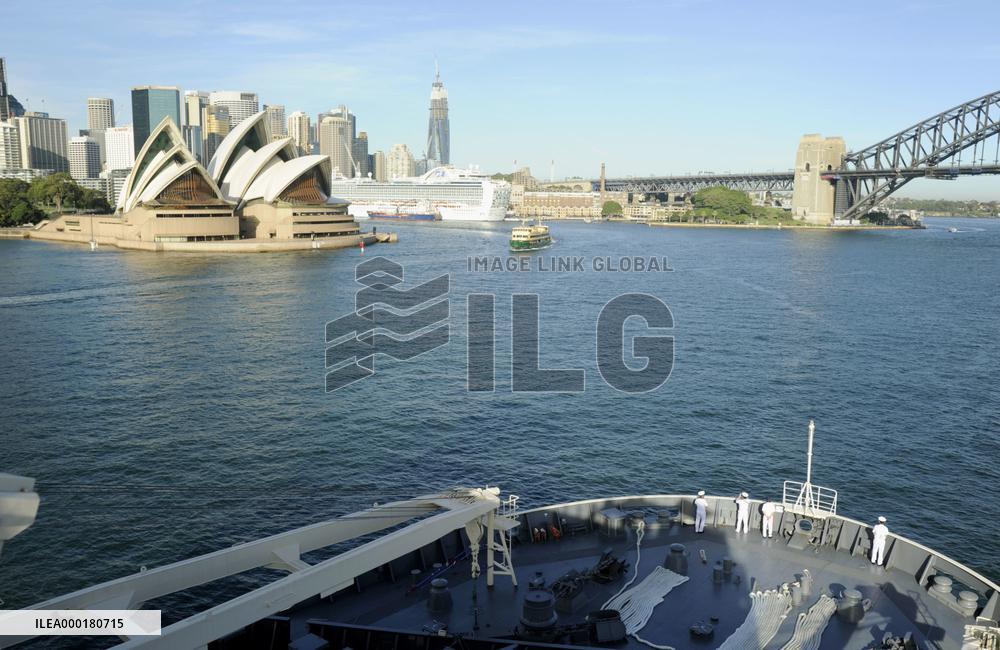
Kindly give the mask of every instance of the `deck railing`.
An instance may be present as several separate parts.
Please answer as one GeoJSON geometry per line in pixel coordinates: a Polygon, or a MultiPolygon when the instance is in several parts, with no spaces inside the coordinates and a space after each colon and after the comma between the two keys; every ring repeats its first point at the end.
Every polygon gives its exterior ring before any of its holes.
{"type": "Polygon", "coordinates": [[[784,481],[782,503],[785,510],[805,515],[823,517],[837,514],[837,491],[832,489],[796,481],[784,481]]]}

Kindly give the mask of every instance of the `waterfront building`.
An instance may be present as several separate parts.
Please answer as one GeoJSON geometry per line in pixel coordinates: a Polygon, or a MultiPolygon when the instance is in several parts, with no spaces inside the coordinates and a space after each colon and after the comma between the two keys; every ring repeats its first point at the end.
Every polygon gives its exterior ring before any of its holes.
{"type": "Polygon", "coordinates": [[[373,164],[372,165],[373,176],[375,180],[382,182],[388,180],[386,155],[383,151],[379,150],[372,155],[373,164]]]}
{"type": "Polygon", "coordinates": [[[70,175],[75,179],[86,179],[97,178],[101,171],[100,149],[96,140],[89,136],[81,136],[70,139],[68,150],[70,175]]]}
{"type": "Polygon", "coordinates": [[[334,173],[350,178],[355,174],[352,161],[350,123],[347,118],[339,116],[326,116],[320,126],[320,153],[330,157],[334,173]]]}
{"type": "Polygon", "coordinates": [[[209,94],[209,105],[227,107],[230,120],[229,124],[232,128],[259,112],[258,94],[252,92],[232,91],[214,91],[209,94]]]}
{"type": "Polygon", "coordinates": [[[133,88],[131,93],[133,124],[133,149],[138,152],[149,137],[152,129],[166,118],[170,118],[177,125],[182,124],[180,106],[180,92],[177,87],[159,86],[143,86],[133,88]]]}
{"type": "Polygon", "coordinates": [[[134,163],[134,140],[133,129],[131,125],[108,128],[105,133],[106,167],[108,171],[125,170],[130,169],[134,163]]]}
{"type": "Polygon", "coordinates": [[[357,246],[360,230],[348,212],[346,201],[330,197],[332,167],[327,155],[300,156],[291,138],[272,139],[266,114],[263,110],[237,126],[222,139],[207,169],[197,161],[186,145],[180,128],[168,117],[152,130],[129,172],[112,172],[83,182],[85,186],[117,195],[115,215],[61,215],[39,230],[36,238],[83,242],[93,240],[126,248],[198,250],[198,242],[235,242],[222,250],[253,250],[234,243],[238,240],[283,240],[320,239],[330,247],[357,246]]]}
{"type": "Polygon", "coordinates": [[[18,168],[6,169],[0,168],[0,179],[15,179],[24,181],[29,183],[36,178],[43,177],[51,174],[52,170],[41,170],[22,168],[18,168]]]}
{"type": "Polygon", "coordinates": [[[519,210],[523,203],[525,191],[525,187],[522,184],[512,183],[511,188],[511,201],[510,201],[512,209],[516,212],[519,210]]]}
{"type": "Polygon", "coordinates": [[[269,127],[272,139],[276,140],[288,136],[285,114],[285,107],[282,105],[265,105],[264,109],[267,115],[269,127]]]}
{"type": "Polygon", "coordinates": [[[516,216],[527,218],[543,217],[548,218],[599,218],[601,214],[600,192],[577,192],[543,191],[531,192],[525,191],[516,216]]]}
{"type": "Polygon", "coordinates": [[[0,56],[0,122],[5,122],[24,115],[25,111],[22,105],[18,102],[16,98],[9,94],[5,59],[0,56]]]}
{"type": "Polygon", "coordinates": [[[300,154],[307,154],[312,151],[311,142],[311,132],[310,119],[307,114],[302,111],[295,111],[289,116],[287,133],[299,149],[300,154]]]}
{"type": "Polygon", "coordinates": [[[442,164],[450,164],[450,130],[448,100],[448,94],[441,81],[438,69],[432,86],[426,155],[427,160],[442,164]]]}
{"type": "Polygon", "coordinates": [[[330,158],[325,155],[300,155],[291,137],[273,139],[266,113],[262,111],[234,128],[220,145],[208,168],[209,175],[218,184],[225,199],[235,205],[240,218],[241,237],[256,239],[285,239],[357,237],[359,228],[347,209],[347,202],[331,196],[332,167],[330,158]]]}
{"type": "Polygon", "coordinates": [[[21,169],[20,146],[19,129],[13,121],[0,121],[0,170],[21,169]]]}
{"type": "Polygon", "coordinates": [[[115,126],[114,109],[113,99],[108,98],[87,98],[88,118],[88,131],[104,131],[115,126]]]}
{"type": "Polygon", "coordinates": [[[210,161],[224,138],[230,131],[230,118],[229,109],[223,105],[207,105],[202,113],[203,156],[203,160],[210,161]]]}
{"type": "Polygon", "coordinates": [[[416,175],[416,167],[414,157],[406,144],[394,144],[386,159],[386,169],[385,173],[388,179],[412,177],[416,175]]]}
{"type": "Polygon", "coordinates": [[[20,153],[21,165],[30,169],[41,169],[56,172],[69,172],[67,125],[64,120],[50,117],[45,113],[28,111],[22,116],[14,118],[19,130],[20,153]]]}
{"type": "Polygon", "coordinates": [[[369,171],[368,140],[367,132],[363,131],[358,134],[352,145],[352,156],[355,169],[355,175],[364,177],[368,175],[369,171]]]}

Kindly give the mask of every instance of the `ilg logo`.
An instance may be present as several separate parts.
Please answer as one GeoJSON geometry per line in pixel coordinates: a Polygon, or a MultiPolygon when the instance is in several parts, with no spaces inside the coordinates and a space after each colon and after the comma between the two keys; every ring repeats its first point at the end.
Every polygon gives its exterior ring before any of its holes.
{"type": "MultiPolygon", "coordinates": [[[[356,281],[364,286],[356,293],[355,312],[326,323],[326,391],[335,391],[375,374],[375,356],[381,354],[399,360],[408,360],[447,344],[450,338],[450,276],[446,274],[407,290],[397,287],[404,279],[403,266],[378,256],[356,266],[356,281]]],[[[609,300],[600,310],[594,332],[597,370],[607,385],[624,393],[643,393],[658,389],[671,376],[674,359],[674,337],[667,332],[675,326],[671,311],[658,297],[642,293],[626,293],[609,300]],[[626,323],[635,319],[642,322],[648,333],[626,337],[626,323]]],[[[538,294],[512,294],[510,306],[512,351],[510,373],[512,392],[582,392],[586,390],[586,368],[543,369],[540,365],[539,298],[538,294]]],[[[497,384],[495,295],[474,293],[466,296],[468,330],[467,343],[467,389],[471,392],[492,392],[497,384]]]]}
{"type": "Polygon", "coordinates": [[[382,257],[375,257],[356,266],[355,281],[365,286],[356,293],[355,312],[326,323],[326,392],[332,392],[375,374],[375,355],[380,354],[399,360],[411,359],[448,343],[450,335],[449,275],[443,275],[406,291],[395,287],[404,281],[403,266],[382,257]]]}

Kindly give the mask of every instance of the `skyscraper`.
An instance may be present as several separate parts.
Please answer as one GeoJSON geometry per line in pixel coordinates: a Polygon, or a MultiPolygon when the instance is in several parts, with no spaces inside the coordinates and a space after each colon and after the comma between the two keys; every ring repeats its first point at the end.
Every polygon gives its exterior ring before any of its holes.
{"type": "Polygon", "coordinates": [[[178,127],[182,124],[180,108],[180,90],[175,87],[153,86],[134,87],[131,92],[133,123],[134,149],[137,153],[141,150],[152,130],[166,117],[170,117],[178,127]]]}
{"type": "Polygon", "coordinates": [[[259,101],[256,93],[236,91],[214,91],[209,94],[209,105],[220,106],[228,108],[231,129],[241,122],[259,112],[259,101]]]}
{"type": "Polygon", "coordinates": [[[204,146],[204,157],[206,164],[210,162],[221,142],[229,132],[231,119],[228,108],[224,106],[210,104],[202,112],[204,146]]]}
{"type": "Polygon", "coordinates": [[[26,112],[24,116],[14,118],[19,132],[21,164],[23,168],[68,172],[69,166],[67,147],[67,126],[64,120],[49,117],[47,113],[35,112],[26,112]]]}
{"type": "Polygon", "coordinates": [[[23,107],[13,96],[8,93],[5,58],[0,57],[0,122],[8,121],[16,117],[23,116],[25,112],[23,107]]]}
{"type": "Polygon", "coordinates": [[[394,144],[386,159],[386,168],[385,172],[388,179],[411,177],[415,175],[416,170],[414,157],[406,144],[394,144]]]}
{"type": "Polygon", "coordinates": [[[202,111],[209,103],[209,93],[202,91],[190,90],[184,92],[185,116],[185,123],[190,126],[202,127],[202,111]]]}
{"type": "Polygon", "coordinates": [[[19,133],[19,129],[13,121],[0,121],[0,169],[21,169],[19,133]]]}
{"type": "Polygon", "coordinates": [[[267,114],[267,119],[270,129],[272,140],[277,140],[288,136],[285,114],[285,107],[282,105],[265,105],[264,109],[267,114]]]}
{"type": "Polygon", "coordinates": [[[426,155],[428,160],[443,164],[450,164],[450,133],[448,99],[448,94],[440,79],[439,70],[436,70],[436,76],[432,86],[426,155]]]}
{"type": "Polygon", "coordinates": [[[88,98],[87,102],[88,112],[88,131],[93,131],[98,130],[103,131],[115,126],[113,99],[107,98],[88,98]]]}
{"type": "Polygon", "coordinates": [[[131,169],[134,164],[135,149],[134,151],[133,129],[131,125],[113,127],[105,130],[105,142],[107,167],[109,171],[124,170],[131,169]]]}
{"type": "Polygon", "coordinates": [[[353,172],[350,131],[350,123],[346,118],[329,116],[324,118],[320,126],[320,153],[330,157],[334,172],[348,178],[353,177],[353,172]]]}
{"type": "Polygon", "coordinates": [[[361,177],[366,177],[369,171],[368,152],[368,139],[367,132],[361,131],[352,143],[352,157],[355,168],[356,174],[361,177]]]}
{"type": "Polygon", "coordinates": [[[184,99],[185,125],[182,129],[182,134],[189,149],[200,163],[208,165],[204,155],[205,148],[204,144],[203,111],[208,105],[208,92],[195,91],[185,91],[184,99]]]}
{"type": "Polygon", "coordinates": [[[307,114],[302,111],[296,111],[291,114],[288,119],[288,133],[299,148],[300,153],[304,155],[311,152],[311,134],[310,119],[307,114]]]}
{"type": "Polygon", "coordinates": [[[89,136],[79,136],[71,139],[69,143],[69,167],[70,175],[75,179],[86,179],[97,178],[101,171],[100,151],[96,140],[89,136]]]}
{"type": "Polygon", "coordinates": [[[376,181],[388,181],[386,156],[383,151],[380,150],[375,152],[372,156],[374,163],[373,176],[376,181]]]}

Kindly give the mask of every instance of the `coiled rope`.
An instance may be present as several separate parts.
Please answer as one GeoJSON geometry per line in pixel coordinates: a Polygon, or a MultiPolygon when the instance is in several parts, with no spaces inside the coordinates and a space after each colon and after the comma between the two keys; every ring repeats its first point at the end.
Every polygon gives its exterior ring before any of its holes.
{"type": "Polygon", "coordinates": [[[790,641],[783,646],[782,650],[818,650],[822,635],[836,609],[836,600],[824,594],[816,602],[806,613],[800,613],[797,619],[794,633],[790,641]]]}
{"type": "Polygon", "coordinates": [[[641,638],[638,633],[647,623],[651,617],[656,606],[662,602],[667,594],[674,588],[690,579],[659,566],[634,588],[628,589],[635,581],[638,576],[639,565],[641,557],[641,542],[644,535],[645,522],[640,520],[637,532],[636,550],[637,555],[634,567],[634,575],[617,593],[604,603],[601,609],[618,611],[627,633],[641,643],[658,650],[675,650],[672,646],[658,645],[641,638]]]}
{"type": "Polygon", "coordinates": [[[792,600],[786,585],[780,590],[759,591],[750,594],[752,603],[747,618],[717,650],[759,650],[765,647],[775,635],[792,607],[792,600]]]}

